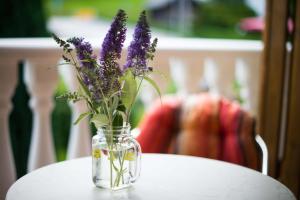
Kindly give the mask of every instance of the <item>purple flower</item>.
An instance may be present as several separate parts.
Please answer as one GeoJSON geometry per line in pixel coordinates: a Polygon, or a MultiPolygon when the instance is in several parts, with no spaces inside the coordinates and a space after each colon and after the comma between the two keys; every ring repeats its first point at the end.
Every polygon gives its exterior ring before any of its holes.
{"type": "Polygon", "coordinates": [[[119,10],[112,23],[110,29],[106,35],[103,42],[102,47],[100,54],[100,64],[99,75],[102,81],[103,90],[105,94],[112,93],[120,88],[119,81],[118,83],[118,78],[121,74],[121,70],[119,64],[117,60],[121,58],[121,53],[123,45],[126,35],[126,21],[127,17],[125,11],[119,10]]]}
{"type": "Polygon", "coordinates": [[[76,50],[78,60],[79,59],[81,66],[82,67],[93,68],[95,65],[95,56],[92,55],[93,53],[92,47],[90,43],[86,42],[85,43],[83,38],[80,38],[74,37],[69,39],[66,41],[74,45],[74,46],[76,50]]]}
{"type": "MultiPolygon", "coordinates": [[[[109,65],[111,61],[114,61],[121,58],[121,53],[124,41],[125,41],[126,33],[126,21],[127,17],[125,11],[121,10],[119,10],[112,23],[110,29],[106,35],[103,42],[101,51],[100,56],[100,64],[107,65],[109,65]]],[[[110,66],[106,66],[104,67],[108,67],[110,66]]]]}
{"type": "Polygon", "coordinates": [[[134,74],[136,75],[140,75],[147,71],[148,71],[147,62],[146,63],[147,57],[147,53],[149,49],[151,36],[149,25],[148,25],[146,17],[146,13],[144,10],[140,15],[140,16],[134,31],[133,40],[128,48],[127,62],[126,63],[124,67],[124,70],[128,68],[134,68],[134,74]]]}
{"type": "Polygon", "coordinates": [[[96,101],[100,99],[100,97],[99,90],[98,92],[96,86],[99,85],[99,78],[96,74],[99,69],[97,66],[96,57],[93,53],[92,47],[90,43],[86,42],[85,43],[83,38],[81,38],[74,37],[69,39],[66,41],[72,44],[73,44],[76,50],[77,57],[80,63],[80,65],[78,69],[77,69],[79,72],[83,82],[90,92],[92,96],[92,98],[96,101]]]}

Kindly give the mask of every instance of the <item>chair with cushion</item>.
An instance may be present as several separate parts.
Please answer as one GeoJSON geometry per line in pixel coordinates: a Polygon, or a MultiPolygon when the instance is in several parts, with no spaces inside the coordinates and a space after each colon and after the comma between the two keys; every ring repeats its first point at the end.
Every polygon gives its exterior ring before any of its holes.
{"type": "Polygon", "coordinates": [[[203,157],[225,161],[237,164],[257,170],[261,170],[265,174],[267,174],[267,153],[266,146],[260,136],[255,133],[255,119],[246,111],[242,109],[240,105],[225,98],[205,93],[193,95],[183,99],[175,96],[166,96],[156,102],[145,115],[138,129],[139,133],[137,137],[144,153],[170,153],[203,157]]]}

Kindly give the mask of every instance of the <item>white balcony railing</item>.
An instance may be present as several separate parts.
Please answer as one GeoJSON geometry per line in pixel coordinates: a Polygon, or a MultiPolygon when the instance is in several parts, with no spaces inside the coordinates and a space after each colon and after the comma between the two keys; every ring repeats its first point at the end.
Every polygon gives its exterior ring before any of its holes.
{"type": "MultiPolygon", "coordinates": [[[[0,39],[0,145],[0,153],[1,159],[0,171],[1,179],[0,194],[5,194],[10,184],[14,182],[16,176],[9,138],[8,117],[11,110],[11,99],[17,83],[17,62],[25,61],[25,69],[24,78],[28,90],[31,96],[30,103],[33,113],[33,126],[28,166],[28,172],[47,164],[55,162],[55,156],[53,147],[50,116],[53,106],[52,97],[58,81],[58,74],[61,74],[69,89],[73,90],[77,88],[74,72],[71,67],[55,67],[59,61],[62,51],[51,38],[33,38],[31,39],[0,39]]],[[[210,92],[232,98],[234,94],[232,87],[234,81],[238,81],[241,87],[240,95],[244,100],[243,106],[256,116],[257,110],[258,89],[259,81],[259,69],[262,46],[260,41],[227,40],[191,39],[174,38],[161,38],[154,62],[149,64],[173,79],[177,85],[179,94],[184,95],[195,92],[201,91],[200,83],[205,83],[210,92]]],[[[69,159],[90,154],[90,138],[87,120],[77,126],[72,126],[67,155],[69,159]]],[[[143,89],[141,96],[147,106],[154,97],[151,91],[143,89]]],[[[86,109],[82,103],[71,106],[74,117],[86,109]]],[[[160,78],[156,78],[163,91],[166,89],[166,81],[160,78]]],[[[92,41],[93,46],[100,46],[100,40],[92,41]]]]}

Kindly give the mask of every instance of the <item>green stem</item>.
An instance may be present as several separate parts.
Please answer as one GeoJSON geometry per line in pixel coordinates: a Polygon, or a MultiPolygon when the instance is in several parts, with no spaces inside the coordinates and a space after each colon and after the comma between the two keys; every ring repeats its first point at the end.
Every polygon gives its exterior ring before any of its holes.
{"type": "MultiPolygon", "coordinates": [[[[107,146],[109,146],[110,162],[110,186],[112,189],[113,185],[113,181],[112,183],[113,175],[113,168],[112,170],[113,166],[113,154],[112,149],[113,149],[112,145],[113,141],[113,133],[111,133],[110,144],[107,146]]],[[[112,131],[112,127],[110,123],[109,128],[109,130],[112,131]]]]}
{"type": "Polygon", "coordinates": [[[119,156],[120,167],[119,174],[118,172],[117,186],[119,186],[121,178],[121,176],[124,183],[124,178],[123,165],[125,160],[125,156],[127,151],[125,149],[125,151],[122,156],[122,161],[119,156]]]}
{"type": "Polygon", "coordinates": [[[126,151],[127,153],[126,149],[124,153],[123,152],[122,161],[120,158],[119,161],[120,163],[121,161],[120,166],[120,171],[122,171],[122,183],[124,183],[124,177],[123,168],[123,164],[125,159],[126,151]]]}
{"type": "MultiPolygon", "coordinates": [[[[113,122],[112,117],[110,113],[108,104],[106,98],[104,98],[105,108],[106,106],[106,112],[108,117],[109,123],[109,128],[108,132],[110,133],[110,139],[109,141],[109,138],[106,138],[107,142],[110,141],[108,145],[110,158],[110,185],[111,189],[113,186],[113,166],[117,169],[114,165],[113,160],[113,126],[113,122]]],[[[101,88],[100,88],[103,98],[104,96],[104,94],[101,88]]]]}

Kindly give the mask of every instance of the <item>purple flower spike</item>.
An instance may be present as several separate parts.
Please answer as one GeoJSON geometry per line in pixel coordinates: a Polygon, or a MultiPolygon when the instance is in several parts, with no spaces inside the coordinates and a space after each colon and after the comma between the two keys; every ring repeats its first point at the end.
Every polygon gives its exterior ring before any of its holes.
{"type": "Polygon", "coordinates": [[[97,79],[98,77],[94,75],[94,76],[91,75],[95,74],[98,70],[96,61],[96,57],[93,53],[92,47],[90,43],[86,42],[85,43],[83,38],[81,38],[74,37],[69,39],[66,41],[72,44],[73,44],[76,50],[77,57],[80,63],[80,66],[78,70],[81,76],[84,83],[89,90],[92,95],[92,96],[95,101],[99,100],[99,95],[96,87],[94,86],[99,82],[97,79]]]}
{"type": "Polygon", "coordinates": [[[123,45],[126,35],[126,22],[127,16],[124,10],[119,10],[112,23],[110,29],[106,35],[103,42],[102,47],[100,54],[100,63],[99,76],[102,81],[103,90],[105,94],[112,93],[120,88],[119,81],[118,83],[118,78],[122,73],[119,64],[117,60],[121,58],[121,53],[123,45]]]}
{"type": "Polygon", "coordinates": [[[69,39],[66,41],[74,45],[76,50],[77,56],[80,62],[82,68],[83,67],[93,68],[95,59],[93,58],[96,58],[92,55],[93,53],[92,47],[90,43],[86,42],[85,43],[83,38],[80,38],[74,37],[69,39]]]}
{"type": "Polygon", "coordinates": [[[112,23],[110,29],[106,35],[105,37],[102,45],[102,49],[100,55],[100,63],[103,64],[107,64],[108,61],[114,59],[120,59],[121,57],[121,53],[124,41],[125,41],[126,33],[126,21],[127,17],[125,11],[123,10],[119,10],[112,23]]]}
{"type": "Polygon", "coordinates": [[[151,33],[150,30],[146,17],[146,13],[144,10],[140,15],[140,16],[134,31],[133,40],[128,48],[127,62],[126,63],[124,67],[124,70],[128,68],[134,68],[134,74],[137,75],[141,75],[145,72],[148,71],[147,62],[146,63],[147,57],[147,53],[150,46],[151,33]]]}

